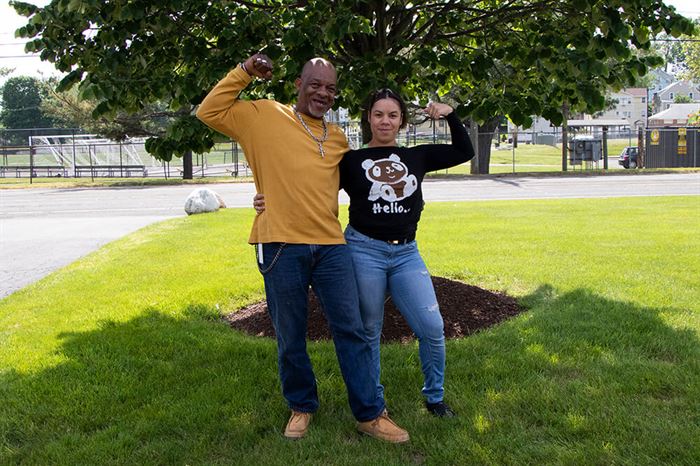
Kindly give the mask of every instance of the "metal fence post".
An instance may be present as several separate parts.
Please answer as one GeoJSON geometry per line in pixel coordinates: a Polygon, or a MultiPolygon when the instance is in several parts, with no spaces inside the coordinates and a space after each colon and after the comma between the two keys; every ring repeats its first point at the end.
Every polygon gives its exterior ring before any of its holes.
{"type": "Polygon", "coordinates": [[[236,177],[240,176],[239,175],[239,169],[238,171],[239,163],[239,157],[238,146],[236,142],[232,141],[232,153],[234,157],[234,172],[236,177]]]}
{"type": "Polygon", "coordinates": [[[73,169],[73,177],[77,177],[76,157],[75,136],[75,130],[73,130],[72,133],[72,149],[73,169]]]}
{"type": "Polygon", "coordinates": [[[30,184],[33,184],[34,164],[34,149],[32,145],[31,144],[29,148],[30,160],[30,174],[29,172],[30,178],[30,184]]]}
{"type": "Polygon", "coordinates": [[[92,154],[94,146],[94,145],[90,144],[92,145],[88,145],[88,156],[90,163],[90,167],[91,179],[94,183],[94,176],[95,174],[93,161],[92,154]]]}

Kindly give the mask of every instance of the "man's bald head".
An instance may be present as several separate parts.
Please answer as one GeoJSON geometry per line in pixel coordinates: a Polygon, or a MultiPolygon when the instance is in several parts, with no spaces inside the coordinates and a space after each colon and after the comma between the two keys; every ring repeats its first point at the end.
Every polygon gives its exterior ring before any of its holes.
{"type": "Polygon", "coordinates": [[[329,61],[323,58],[319,57],[315,57],[306,62],[302,69],[301,76],[302,81],[311,73],[321,71],[332,72],[335,76],[336,72],[334,65],[329,61]]]}

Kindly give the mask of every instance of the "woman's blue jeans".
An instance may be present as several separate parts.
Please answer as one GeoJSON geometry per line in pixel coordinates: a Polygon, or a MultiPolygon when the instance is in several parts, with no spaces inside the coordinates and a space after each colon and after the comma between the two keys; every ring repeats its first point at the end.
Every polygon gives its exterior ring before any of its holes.
{"type": "MultiPolygon", "coordinates": [[[[399,310],[415,334],[419,342],[419,353],[424,379],[423,395],[429,403],[435,403],[443,400],[444,392],[445,352],[444,328],[431,277],[418,251],[416,241],[397,245],[371,238],[348,226],[345,231],[346,242],[350,248],[357,281],[362,317],[372,350],[372,367],[377,379],[380,380],[380,337],[382,331],[385,299],[388,291],[399,310]]],[[[377,389],[378,396],[383,397],[383,386],[378,382],[377,389]]]]}
{"type": "Polygon", "coordinates": [[[302,412],[315,412],[319,405],[316,382],[306,346],[309,286],[312,286],[322,306],[333,337],[337,357],[348,392],[349,403],[354,416],[360,422],[377,418],[384,409],[384,399],[376,390],[378,373],[370,369],[373,355],[364,331],[363,323],[360,315],[356,283],[349,251],[346,245],[323,245],[264,243],[262,256],[258,255],[258,266],[264,278],[268,307],[277,337],[278,349],[278,365],[283,394],[291,409],[302,412]]]}

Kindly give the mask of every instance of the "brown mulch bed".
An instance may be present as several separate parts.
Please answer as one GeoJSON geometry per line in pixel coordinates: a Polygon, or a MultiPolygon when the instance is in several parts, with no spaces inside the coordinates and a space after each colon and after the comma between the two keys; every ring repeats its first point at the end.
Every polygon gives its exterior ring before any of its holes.
{"type": "MultiPolygon", "coordinates": [[[[469,335],[481,329],[489,327],[525,311],[514,298],[460,282],[440,277],[432,277],[433,282],[444,323],[445,338],[457,338],[469,335]]],[[[274,337],[274,332],[265,301],[254,304],[225,316],[224,319],[234,328],[255,336],[274,337]]],[[[391,342],[396,341],[407,342],[414,338],[413,333],[391,300],[386,301],[382,338],[382,342],[391,342]]],[[[314,293],[310,291],[308,334],[309,340],[329,340],[331,336],[324,314],[314,293]]]]}

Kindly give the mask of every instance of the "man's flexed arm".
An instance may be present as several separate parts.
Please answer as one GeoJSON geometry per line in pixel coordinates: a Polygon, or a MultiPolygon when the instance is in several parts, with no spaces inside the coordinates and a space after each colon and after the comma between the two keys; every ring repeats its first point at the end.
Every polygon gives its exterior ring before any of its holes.
{"type": "Polygon", "coordinates": [[[272,78],[272,61],[263,54],[254,54],[243,63],[231,71],[212,89],[199,106],[196,115],[203,123],[227,136],[237,139],[245,132],[246,125],[255,120],[256,109],[254,102],[242,102],[237,100],[241,91],[249,84],[253,77],[268,79],[272,78]]]}

